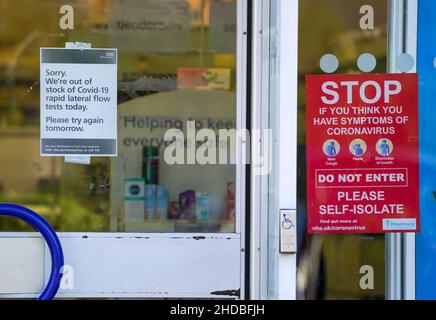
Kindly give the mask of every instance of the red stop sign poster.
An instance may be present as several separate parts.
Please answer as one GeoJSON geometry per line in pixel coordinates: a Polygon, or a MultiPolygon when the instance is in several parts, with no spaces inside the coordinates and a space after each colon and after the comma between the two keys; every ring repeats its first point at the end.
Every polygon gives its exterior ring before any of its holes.
{"type": "Polygon", "coordinates": [[[373,233],[396,232],[419,232],[418,104],[418,78],[416,74],[346,74],[344,75],[308,75],[306,79],[307,177],[308,233],[373,233]]]}

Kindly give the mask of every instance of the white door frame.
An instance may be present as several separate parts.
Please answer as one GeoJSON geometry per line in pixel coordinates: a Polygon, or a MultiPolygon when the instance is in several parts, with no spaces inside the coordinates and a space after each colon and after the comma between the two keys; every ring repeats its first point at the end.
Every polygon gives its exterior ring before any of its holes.
{"type": "MultiPolygon", "coordinates": [[[[386,245],[385,249],[386,255],[386,299],[393,300],[411,300],[415,299],[415,233],[395,233],[393,234],[386,234],[386,245]]],[[[415,61],[415,67],[409,72],[416,73],[417,45],[418,0],[389,0],[389,16],[388,21],[389,25],[388,40],[388,73],[397,73],[396,64],[396,60],[399,54],[406,53],[412,56],[415,61]]]]}
{"type": "Polygon", "coordinates": [[[252,140],[253,150],[252,159],[260,159],[266,152],[269,156],[266,160],[271,170],[271,175],[258,175],[253,169],[251,173],[251,195],[250,295],[251,299],[275,299],[294,300],[296,296],[296,253],[279,253],[279,237],[280,209],[287,209],[296,212],[297,202],[297,98],[298,76],[298,1],[280,0],[253,1],[252,64],[252,129],[272,129],[272,145],[267,145],[265,139],[252,140]]]}
{"type": "MultiPolygon", "coordinates": [[[[245,205],[246,185],[245,181],[246,143],[239,135],[237,140],[236,193],[236,233],[201,233],[197,234],[185,233],[58,233],[64,249],[65,264],[72,267],[73,283],[60,290],[57,297],[125,297],[172,298],[178,297],[201,298],[245,298],[245,205]]],[[[32,233],[9,233],[0,233],[0,241],[7,239],[12,246],[3,250],[18,255],[28,253],[30,247],[41,246],[45,256],[42,260],[33,261],[31,256],[16,262],[13,270],[1,270],[0,283],[9,278],[9,291],[3,294],[0,286],[0,298],[15,298],[36,297],[47,281],[50,268],[50,259],[47,247],[42,243],[38,234],[32,233]],[[23,274],[30,274],[35,277],[31,280],[18,276],[23,274]]],[[[248,19],[247,0],[237,0],[237,129],[246,129],[247,99],[246,93],[247,83],[247,23],[248,19]]],[[[0,249],[0,264],[2,258],[0,249]]]]}

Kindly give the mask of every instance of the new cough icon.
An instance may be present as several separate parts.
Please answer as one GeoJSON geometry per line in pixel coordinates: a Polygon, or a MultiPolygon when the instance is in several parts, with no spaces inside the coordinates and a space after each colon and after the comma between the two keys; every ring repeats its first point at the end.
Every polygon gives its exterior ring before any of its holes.
{"type": "Polygon", "coordinates": [[[340,150],[340,146],[338,142],[335,140],[329,140],[325,142],[323,146],[323,150],[326,155],[330,157],[334,157],[338,154],[340,150]]]}

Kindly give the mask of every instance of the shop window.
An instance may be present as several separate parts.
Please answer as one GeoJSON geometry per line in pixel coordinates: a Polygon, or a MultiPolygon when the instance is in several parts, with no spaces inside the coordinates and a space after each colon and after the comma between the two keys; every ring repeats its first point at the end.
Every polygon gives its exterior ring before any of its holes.
{"type": "MultiPolygon", "coordinates": [[[[58,231],[145,232],[235,232],[235,165],[230,162],[225,164],[187,164],[171,165],[165,158],[164,133],[170,129],[179,129],[186,134],[188,121],[195,121],[195,129],[208,128],[217,134],[220,129],[236,129],[236,1],[206,0],[101,0],[71,1],[67,8],[62,1],[3,0],[0,5],[0,113],[0,202],[14,203],[26,206],[44,216],[58,231]],[[66,42],[88,43],[94,48],[118,48],[118,157],[92,157],[90,165],[67,163],[63,157],[40,157],[39,126],[40,109],[39,58],[41,47],[64,47],[66,42]],[[129,204],[129,184],[144,184],[143,207],[129,204]]],[[[29,230],[18,221],[1,218],[0,231],[29,230]]]]}

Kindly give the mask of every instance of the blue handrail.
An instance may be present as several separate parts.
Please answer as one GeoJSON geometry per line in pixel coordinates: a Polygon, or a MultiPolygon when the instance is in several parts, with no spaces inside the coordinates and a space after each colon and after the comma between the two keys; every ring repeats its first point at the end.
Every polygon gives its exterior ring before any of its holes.
{"type": "Polygon", "coordinates": [[[34,212],[22,206],[11,204],[0,204],[0,216],[6,216],[15,217],[26,222],[42,234],[47,244],[50,251],[52,263],[51,266],[51,272],[49,280],[45,288],[37,300],[52,300],[55,296],[60,286],[62,275],[62,269],[64,265],[64,259],[62,247],[56,233],[46,220],[34,212]]]}

